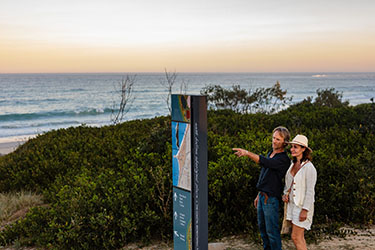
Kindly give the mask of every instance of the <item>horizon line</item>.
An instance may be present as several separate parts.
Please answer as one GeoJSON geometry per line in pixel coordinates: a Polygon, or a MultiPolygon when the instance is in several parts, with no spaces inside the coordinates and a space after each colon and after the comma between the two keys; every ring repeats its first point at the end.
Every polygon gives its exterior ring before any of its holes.
{"type": "MultiPolygon", "coordinates": [[[[180,74],[178,73],[189,74],[256,74],[267,73],[273,74],[296,73],[318,73],[322,74],[335,73],[375,73],[375,71],[180,71],[172,70],[166,72],[171,73],[175,73],[180,74]]],[[[0,72],[0,75],[21,74],[163,74],[167,71],[140,71],[128,72],[110,71],[104,72],[106,71],[100,72],[101,71],[95,72],[81,72],[0,72]]]]}

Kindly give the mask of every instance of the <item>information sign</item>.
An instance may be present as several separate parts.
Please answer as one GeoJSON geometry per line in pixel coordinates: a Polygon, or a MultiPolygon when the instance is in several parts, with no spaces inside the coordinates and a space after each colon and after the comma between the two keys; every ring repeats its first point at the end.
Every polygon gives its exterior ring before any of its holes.
{"type": "Polygon", "coordinates": [[[208,205],[207,198],[207,110],[206,97],[202,96],[172,95],[172,157],[173,201],[174,249],[178,250],[191,249],[200,249],[204,250],[208,249],[208,230],[207,209],[208,205]]]}

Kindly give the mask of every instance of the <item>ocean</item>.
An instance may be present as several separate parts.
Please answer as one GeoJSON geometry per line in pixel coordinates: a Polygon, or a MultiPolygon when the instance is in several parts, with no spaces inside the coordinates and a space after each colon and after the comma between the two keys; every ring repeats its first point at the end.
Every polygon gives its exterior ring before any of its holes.
{"type": "MultiPolygon", "coordinates": [[[[156,116],[167,115],[169,111],[166,100],[168,92],[165,86],[166,79],[164,73],[78,73],[74,74],[66,73],[62,74],[0,74],[0,142],[5,142],[23,139],[55,129],[77,126],[84,124],[88,126],[102,126],[110,124],[113,105],[120,103],[119,84],[127,75],[136,77],[133,89],[133,102],[128,106],[129,110],[126,114],[124,120],[151,118],[156,116]]],[[[298,102],[309,96],[316,97],[316,89],[332,88],[343,93],[343,100],[348,100],[352,106],[362,103],[369,103],[371,98],[375,98],[375,73],[178,73],[172,93],[177,94],[182,93],[196,96],[207,85],[220,85],[228,88],[234,85],[239,85],[245,89],[255,89],[259,87],[271,87],[279,80],[282,89],[287,90],[287,97],[293,96],[293,103],[298,102]]]]}

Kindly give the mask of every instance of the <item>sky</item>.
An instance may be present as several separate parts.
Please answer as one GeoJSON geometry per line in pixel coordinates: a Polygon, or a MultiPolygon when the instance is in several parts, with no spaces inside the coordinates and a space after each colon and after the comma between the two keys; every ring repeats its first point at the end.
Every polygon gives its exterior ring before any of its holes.
{"type": "Polygon", "coordinates": [[[369,0],[221,0],[82,0],[0,0],[0,73],[47,73],[70,72],[162,72],[166,69],[179,72],[373,72],[375,68],[375,0],[369,0]]]}

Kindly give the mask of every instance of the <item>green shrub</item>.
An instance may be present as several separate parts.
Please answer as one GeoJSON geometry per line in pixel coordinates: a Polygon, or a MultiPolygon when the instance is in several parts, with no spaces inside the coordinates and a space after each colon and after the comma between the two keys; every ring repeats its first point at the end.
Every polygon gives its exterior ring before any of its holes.
{"type": "MultiPolygon", "coordinates": [[[[50,206],[32,209],[25,218],[0,231],[0,244],[5,245],[16,241],[24,245],[33,245],[59,249],[116,249],[130,242],[140,241],[147,242],[154,238],[168,240],[172,238],[172,223],[171,142],[170,117],[159,117],[152,119],[130,121],[118,125],[99,128],[81,127],[51,131],[27,142],[13,153],[0,158],[0,192],[27,190],[41,192],[50,206]]],[[[313,161],[318,173],[314,221],[313,227],[321,232],[330,231],[322,226],[328,223],[350,223],[373,224],[375,215],[375,172],[374,163],[375,142],[373,115],[374,104],[362,104],[354,107],[348,106],[334,107],[320,106],[305,101],[273,115],[259,114],[240,114],[230,110],[208,111],[208,133],[209,237],[213,238],[244,232],[257,235],[256,211],[252,206],[257,191],[255,187],[261,167],[247,159],[235,157],[231,148],[239,146],[264,155],[271,147],[271,134],[274,127],[283,125],[289,128],[293,136],[299,133],[307,134],[313,153],[313,161]]]]}

